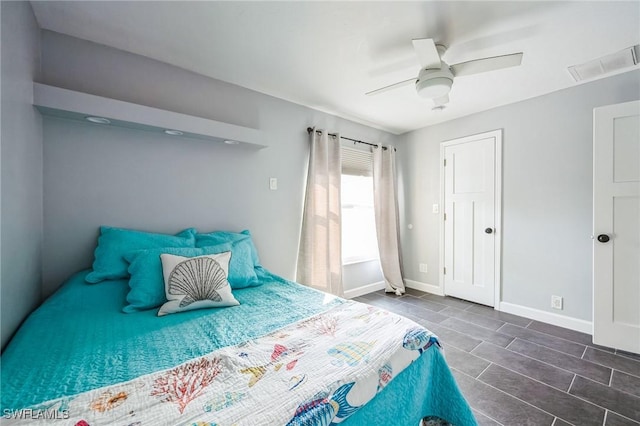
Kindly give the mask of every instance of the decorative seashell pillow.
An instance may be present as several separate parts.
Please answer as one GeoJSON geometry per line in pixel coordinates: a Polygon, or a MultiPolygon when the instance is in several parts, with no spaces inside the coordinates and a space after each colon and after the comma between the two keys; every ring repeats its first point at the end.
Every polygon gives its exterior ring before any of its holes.
{"type": "Polygon", "coordinates": [[[219,254],[199,256],[191,258],[163,253],[160,256],[162,264],[167,302],[160,307],[157,315],[160,316],[197,309],[226,307],[240,305],[232,293],[230,285],[227,279],[229,261],[232,253],[228,251],[219,254]]]}

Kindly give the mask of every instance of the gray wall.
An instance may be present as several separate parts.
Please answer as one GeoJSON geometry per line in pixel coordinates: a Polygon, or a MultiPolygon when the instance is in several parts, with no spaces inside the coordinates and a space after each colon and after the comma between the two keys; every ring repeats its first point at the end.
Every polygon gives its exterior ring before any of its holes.
{"type": "Polygon", "coordinates": [[[41,300],[41,250],[43,226],[42,187],[42,124],[40,114],[32,107],[33,89],[32,80],[38,76],[40,68],[40,33],[29,2],[1,2],[1,90],[2,94],[1,113],[1,208],[0,243],[3,248],[0,261],[1,341],[2,348],[18,326],[30,311],[34,309],[41,300]]]}
{"type": "Polygon", "coordinates": [[[345,265],[343,267],[343,281],[345,284],[345,290],[356,288],[372,284],[380,283],[384,281],[379,260],[368,261],[345,265]]]}
{"type": "MultiPolygon", "coordinates": [[[[272,97],[186,71],[154,60],[52,32],[42,31],[43,82],[47,84],[260,129],[268,148],[256,152],[199,141],[48,117],[44,118],[44,293],[50,295],[70,273],[91,266],[99,226],[104,224],[160,232],[175,232],[193,225],[202,231],[251,229],[264,266],[285,277],[294,279],[308,154],[307,127],[315,125],[359,139],[390,143],[396,140],[396,136],[272,97]],[[269,191],[269,177],[278,177],[278,191],[269,191]]],[[[360,284],[345,282],[345,290],[360,284]]]]}
{"type": "Polygon", "coordinates": [[[531,308],[558,313],[585,320],[591,320],[592,292],[591,274],[592,226],[592,113],[594,107],[640,99],[640,71],[634,71],[498,108],[405,134],[401,137],[400,148],[401,181],[404,210],[402,217],[402,237],[406,278],[437,285],[439,267],[438,216],[432,213],[432,204],[439,203],[439,144],[443,141],[496,129],[503,129],[503,193],[502,300],[531,308]],[[550,309],[551,294],[563,296],[565,304],[563,312],[550,309]],[[418,266],[421,261],[429,265],[429,274],[419,273],[418,266]],[[410,222],[415,226],[412,231],[406,227],[410,222]]]}

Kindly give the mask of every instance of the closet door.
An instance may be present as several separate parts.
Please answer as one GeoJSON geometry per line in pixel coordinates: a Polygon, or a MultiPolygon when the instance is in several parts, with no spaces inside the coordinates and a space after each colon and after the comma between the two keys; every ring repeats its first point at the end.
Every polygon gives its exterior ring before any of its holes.
{"type": "Polygon", "coordinates": [[[640,101],[626,103],[594,109],[594,161],[593,294],[593,343],[633,352],[640,353],[640,101]]]}
{"type": "Polygon", "coordinates": [[[499,295],[499,233],[500,191],[499,187],[500,163],[501,131],[494,131],[445,142],[441,144],[444,213],[443,217],[444,225],[443,245],[441,249],[443,260],[442,280],[445,294],[489,306],[496,306],[496,300],[499,295]]]}

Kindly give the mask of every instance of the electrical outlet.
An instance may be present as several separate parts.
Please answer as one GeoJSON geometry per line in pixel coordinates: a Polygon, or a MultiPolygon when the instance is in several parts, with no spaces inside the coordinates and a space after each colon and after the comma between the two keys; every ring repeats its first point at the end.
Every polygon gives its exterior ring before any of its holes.
{"type": "Polygon", "coordinates": [[[428,272],[427,265],[426,263],[420,263],[419,266],[419,272],[423,273],[427,273],[428,272]]]}
{"type": "Polygon", "coordinates": [[[269,179],[269,186],[270,190],[277,190],[278,188],[278,182],[277,178],[273,178],[273,177],[269,179]]]}
{"type": "Polygon", "coordinates": [[[560,296],[551,295],[551,307],[555,309],[562,310],[563,308],[563,298],[560,296]]]}

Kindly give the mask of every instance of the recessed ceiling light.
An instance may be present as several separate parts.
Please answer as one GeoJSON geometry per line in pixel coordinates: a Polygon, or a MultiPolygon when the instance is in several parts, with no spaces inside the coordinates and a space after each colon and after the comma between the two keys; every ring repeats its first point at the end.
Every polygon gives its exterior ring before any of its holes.
{"type": "Polygon", "coordinates": [[[91,116],[87,116],[89,117],[85,117],[86,120],[93,123],[102,124],[110,124],[111,122],[109,119],[101,117],[91,116]]]}
{"type": "Polygon", "coordinates": [[[168,135],[175,136],[179,136],[185,134],[181,131],[175,130],[166,129],[168,130],[164,130],[164,133],[168,135]]]}
{"type": "Polygon", "coordinates": [[[236,145],[240,143],[238,141],[230,140],[225,140],[224,143],[230,145],[236,145]]]}

